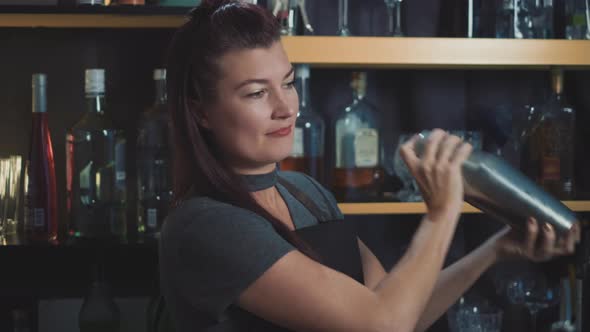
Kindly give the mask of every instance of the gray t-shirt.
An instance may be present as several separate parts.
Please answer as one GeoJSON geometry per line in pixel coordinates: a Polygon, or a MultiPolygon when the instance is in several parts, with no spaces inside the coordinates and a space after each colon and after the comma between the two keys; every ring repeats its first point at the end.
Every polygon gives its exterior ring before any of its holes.
{"type": "MultiPolygon", "coordinates": [[[[160,242],[160,270],[162,290],[175,323],[178,332],[191,331],[198,331],[205,326],[228,319],[227,313],[241,293],[279,259],[295,248],[278,234],[267,220],[251,211],[205,197],[197,197],[187,200],[171,212],[163,227],[160,242]]],[[[279,176],[286,180],[308,196],[323,212],[336,211],[333,219],[344,219],[332,194],[309,176],[293,172],[278,172],[279,176]]],[[[296,229],[316,225],[318,221],[307,208],[303,205],[280,183],[275,183],[277,188],[287,205],[296,229]]]]}

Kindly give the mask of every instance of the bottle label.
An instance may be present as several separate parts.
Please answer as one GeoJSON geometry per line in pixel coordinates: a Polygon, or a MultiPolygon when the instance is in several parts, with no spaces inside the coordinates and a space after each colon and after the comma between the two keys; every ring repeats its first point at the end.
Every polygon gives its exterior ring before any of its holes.
{"type": "Polygon", "coordinates": [[[155,229],[157,226],[157,209],[153,208],[149,208],[148,210],[147,208],[147,227],[151,229],[155,229]]]}
{"type": "Polygon", "coordinates": [[[126,173],[123,171],[117,171],[116,174],[116,181],[124,181],[126,178],[126,173]]]}
{"type": "Polygon", "coordinates": [[[292,157],[300,157],[304,155],[304,151],[303,132],[303,128],[300,128],[296,127],[294,131],[294,139],[291,154],[292,157]]]}
{"type": "Polygon", "coordinates": [[[542,161],[542,180],[545,181],[560,180],[560,159],[553,157],[544,157],[542,161]]]}
{"type": "Polygon", "coordinates": [[[355,157],[355,163],[356,167],[373,167],[377,166],[379,159],[379,148],[378,139],[379,139],[377,130],[373,128],[361,128],[356,131],[355,139],[354,143],[355,157]]]}

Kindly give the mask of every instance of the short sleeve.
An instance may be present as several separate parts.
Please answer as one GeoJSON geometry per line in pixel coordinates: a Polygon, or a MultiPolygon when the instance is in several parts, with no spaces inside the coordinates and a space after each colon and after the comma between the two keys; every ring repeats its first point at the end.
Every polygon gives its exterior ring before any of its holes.
{"type": "Polygon", "coordinates": [[[165,223],[176,226],[167,228],[164,240],[169,245],[172,241],[178,252],[172,253],[175,264],[167,265],[176,271],[169,271],[179,296],[196,310],[209,316],[216,321],[221,315],[240,295],[247,288],[277,261],[295,248],[279,235],[268,221],[253,212],[220,202],[201,198],[187,201],[170,216],[165,223]]]}

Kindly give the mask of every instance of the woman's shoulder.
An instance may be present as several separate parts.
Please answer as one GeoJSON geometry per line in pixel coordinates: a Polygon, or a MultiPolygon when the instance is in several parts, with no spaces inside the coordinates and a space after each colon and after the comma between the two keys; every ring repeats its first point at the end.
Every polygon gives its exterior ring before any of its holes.
{"type": "Polygon", "coordinates": [[[204,232],[216,231],[217,228],[225,228],[246,227],[253,222],[263,226],[269,225],[263,218],[251,211],[234,205],[207,197],[193,197],[181,202],[171,210],[165,221],[165,226],[169,232],[176,233],[182,233],[186,231],[190,228],[194,229],[198,229],[204,232]],[[251,221],[251,223],[238,222],[246,220],[251,221]]]}

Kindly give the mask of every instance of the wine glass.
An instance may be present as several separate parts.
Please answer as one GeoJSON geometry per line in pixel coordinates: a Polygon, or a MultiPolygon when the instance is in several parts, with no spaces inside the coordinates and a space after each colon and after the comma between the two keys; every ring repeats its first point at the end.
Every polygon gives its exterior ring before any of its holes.
{"type": "Polygon", "coordinates": [[[558,288],[550,284],[548,280],[542,275],[536,274],[526,274],[510,280],[507,286],[507,295],[509,300],[514,304],[524,304],[527,308],[531,316],[531,332],[535,332],[536,328],[537,316],[540,310],[547,308],[558,303],[559,299],[558,288]]]}
{"type": "Polygon", "coordinates": [[[389,21],[388,19],[388,34],[397,37],[402,37],[404,36],[401,25],[401,5],[403,0],[384,0],[387,9],[389,21]]]}
{"type": "Polygon", "coordinates": [[[339,14],[338,19],[338,35],[343,36],[350,36],[351,34],[348,24],[348,11],[349,7],[348,4],[348,0],[339,0],[338,7],[339,14]]]}

